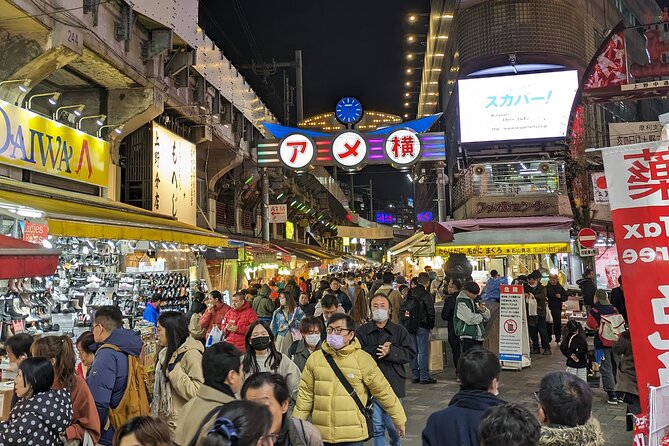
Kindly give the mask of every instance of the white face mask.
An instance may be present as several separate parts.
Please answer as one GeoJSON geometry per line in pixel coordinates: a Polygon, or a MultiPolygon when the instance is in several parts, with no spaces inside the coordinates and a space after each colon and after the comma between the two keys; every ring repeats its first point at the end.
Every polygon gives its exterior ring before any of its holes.
{"type": "Polygon", "coordinates": [[[389,319],[389,311],[386,309],[380,308],[382,309],[376,309],[372,311],[372,319],[377,322],[383,322],[389,319]]]}
{"type": "Polygon", "coordinates": [[[308,334],[304,336],[306,343],[310,346],[314,347],[319,343],[321,339],[321,335],[319,334],[308,334]]]}

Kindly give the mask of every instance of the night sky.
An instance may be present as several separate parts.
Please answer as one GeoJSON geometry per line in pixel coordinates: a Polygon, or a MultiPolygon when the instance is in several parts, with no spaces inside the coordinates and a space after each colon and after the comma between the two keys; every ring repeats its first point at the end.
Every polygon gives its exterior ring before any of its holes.
{"type": "MultiPolygon", "coordinates": [[[[295,0],[291,1],[259,0],[252,1],[230,0],[200,0],[200,24],[236,66],[251,64],[252,60],[285,62],[294,60],[294,51],[299,48],[303,51],[304,108],[305,117],[333,110],[338,99],[345,96],[356,96],[366,109],[387,112],[403,116],[405,110],[403,106],[406,76],[404,71],[408,66],[406,55],[408,51],[423,52],[424,47],[408,48],[407,34],[425,34],[427,29],[423,24],[411,25],[408,21],[409,13],[429,13],[429,0],[343,0],[331,1],[295,0]]],[[[381,201],[398,199],[400,194],[409,195],[412,188],[405,175],[388,166],[379,173],[379,168],[368,167],[354,177],[355,184],[368,184],[370,178],[374,181],[375,198],[381,201]]],[[[272,76],[269,83],[242,68],[241,72],[276,116],[282,117],[283,88],[281,75],[272,76]]],[[[348,175],[340,178],[348,182],[348,175]]],[[[413,66],[423,64],[415,61],[413,66]]],[[[415,113],[415,103],[411,111],[415,113]]]]}

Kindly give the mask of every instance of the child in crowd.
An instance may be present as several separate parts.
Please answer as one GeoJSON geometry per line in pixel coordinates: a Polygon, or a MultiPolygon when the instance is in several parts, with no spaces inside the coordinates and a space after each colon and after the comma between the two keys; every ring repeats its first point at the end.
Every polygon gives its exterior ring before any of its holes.
{"type": "Polygon", "coordinates": [[[566,358],[567,372],[574,374],[587,382],[587,357],[588,345],[582,325],[578,321],[570,320],[565,327],[560,349],[563,354],[566,358]]]}

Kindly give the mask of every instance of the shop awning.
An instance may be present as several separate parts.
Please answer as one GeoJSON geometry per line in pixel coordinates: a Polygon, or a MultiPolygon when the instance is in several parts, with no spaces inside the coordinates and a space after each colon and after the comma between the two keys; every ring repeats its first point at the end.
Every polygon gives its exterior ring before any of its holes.
{"type": "Polygon", "coordinates": [[[318,261],[334,259],[338,256],[329,252],[323,248],[311,245],[309,245],[283,240],[273,240],[271,241],[279,247],[293,253],[296,256],[308,261],[318,261]]]}
{"type": "Polygon", "coordinates": [[[43,248],[42,246],[10,237],[0,235],[0,279],[6,279],[50,276],[54,274],[57,266],[60,254],[60,250],[43,248]]]}
{"type": "Polygon", "coordinates": [[[0,179],[0,206],[5,207],[12,206],[41,212],[48,223],[50,234],[58,236],[110,239],[158,241],[215,247],[228,247],[227,238],[217,233],[193,226],[159,214],[104,198],[59,190],[47,187],[4,179],[0,179]]]}
{"type": "Polygon", "coordinates": [[[450,242],[454,240],[454,234],[459,231],[467,232],[489,230],[530,229],[570,229],[573,224],[573,218],[557,216],[549,216],[545,217],[519,217],[478,219],[456,220],[441,222],[427,222],[422,224],[422,229],[425,234],[436,234],[438,242],[450,242]]]}
{"type": "Polygon", "coordinates": [[[432,234],[427,234],[422,231],[420,231],[403,241],[391,247],[388,251],[393,256],[401,254],[410,250],[412,255],[417,256],[434,256],[434,242],[435,236],[432,234]]]}

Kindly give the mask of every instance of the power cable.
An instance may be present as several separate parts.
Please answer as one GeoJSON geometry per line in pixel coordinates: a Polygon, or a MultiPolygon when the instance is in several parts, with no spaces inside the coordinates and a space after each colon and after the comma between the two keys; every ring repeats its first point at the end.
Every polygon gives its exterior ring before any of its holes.
{"type": "MultiPolygon", "coordinates": [[[[31,18],[36,18],[40,17],[47,16],[56,20],[56,19],[49,14],[56,14],[68,12],[78,10],[84,9],[84,6],[63,9],[56,11],[50,13],[46,12],[33,1],[36,5],[43,13],[42,14],[28,15],[9,17],[0,19],[0,23],[17,20],[23,20],[31,18]]],[[[114,0],[100,0],[100,4],[108,3],[114,0]]]]}

